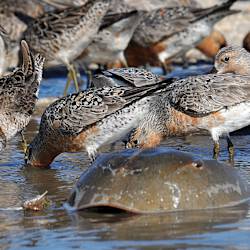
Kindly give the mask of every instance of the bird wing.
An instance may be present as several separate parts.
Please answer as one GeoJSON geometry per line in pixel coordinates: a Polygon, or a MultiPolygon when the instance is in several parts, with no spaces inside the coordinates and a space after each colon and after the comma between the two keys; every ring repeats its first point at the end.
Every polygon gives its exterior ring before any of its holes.
{"type": "MultiPolygon", "coordinates": [[[[25,33],[25,37],[32,37],[32,33],[34,33],[41,39],[45,37],[51,39],[55,38],[55,36],[61,35],[66,30],[71,30],[75,28],[79,25],[80,20],[87,19],[92,12],[91,12],[95,5],[95,1],[91,0],[84,5],[77,7],[73,7],[67,8],[63,10],[55,10],[47,12],[42,16],[29,23],[29,26],[25,33]]],[[[109,0],[105,0],[106,3],[109,0]]]]}
{"type": "Polygon", "coordinates": [[[103,17],[101,25],[99,29],[99,31],[104,29],[121,20],[136,15],[138,15],[138,11],[136,10],[132,11],[123,13],[108,13],[103,17]]]}
{"type": "Polygon", "coordinates": [[[22,106],[21,107],[23,100],[24,102],[23,97],[26,92],[26,89],[24,84],[25,82],[25,76],[24,72],[20,69],[17,69],[16,71],[8,75],[1,78],[0,79],[0,110],[6,112],[6,113],[13,112],[18,112],[22,106]]]}
{"type": "Polygon", "coordinates": [[[156,83],[160,81],[161,79],[162,78],[156,75],[151,72],[144,69],[129,67],[131,68],[120,68],[107,70],[106,72],[111,74],[116,77],[120,78],[124,80],[133,86],[139,87],[147,85],[151,85],[156,83]]]}
{"type": "Polygon", "coordinates": [[[219,75],[215,74],[208,75],[204,75],[200,76],[189,77],[185,79],[178,80],[169,86],[169,91],[166,95],[171,104],[177,109],[181,111],[190,115],[197,116],[201,116],[206,115],[210,113],[218,111],[221,109],[236,105],[242,102],[250,100],[250,76],[245,76],[230,74],[223,74],[219,75]]]}
{"type": "Polygon", "coordinates": [[[227,12],[223,15],[228,15],[233,12],[227,11],[230,7],[236,0],[229,0],[224,3],[207,8],[204,9],[187,7],[183,6],[179,7],[168,8],[168,7],[155,10],[146,15],[141,23],[136,30],[134,36],[133,40],[137,43],[145,47],[164,40],[179,32],[180,32],[187,28],[190,24],[208,16],[218,12],[227,12]]]}
{"type": "Polygon", "coordinates": [[[37,97],[38,88],[41,81],[44,58],[37,54],[34,58],[27,44],[24,40],[21,43],[22,58],[23,62],[21,68],[18,68],[14,71],[8,75],[4,76],[0,79],[0,112],[4,112],[9,114],[15,112],[20,112],[24,114],[31,115],[33,111],[37,97]]]}
{"type": "Polygon", "coordinates": [[[153,85],[139,88],[117,87],[106,87],[98,89],[91,89],[85,92],[76,93],[60,99],[47,108],[43,115],[42,120],[48,122],[50,126],[60,130],[62,134],[67,134],[71,135],[80,133],[85,127],[92,125],[115,112],[146,96],[151,94],[164,87],[164,83],[160,83],[153,85]]]}

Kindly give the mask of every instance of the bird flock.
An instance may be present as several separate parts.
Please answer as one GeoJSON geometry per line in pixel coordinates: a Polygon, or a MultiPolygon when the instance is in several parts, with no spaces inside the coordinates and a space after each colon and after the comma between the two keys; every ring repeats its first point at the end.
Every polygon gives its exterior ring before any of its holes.
{"type": "MultiPolygon", "coordinates": [[[[47,0],[42,3],[30,0],[20,1],[5,0],[0,2],[0,72],[1,76],[0,81],[0,151],[4,150],[8,141],[25,128],[31,119],[37,100],[43,69],[63,65],[67,68],[68,74],[63,97],[57,100],[46,108],[41,118],[39,131],[25,151],[26,164],[33,166],[47,168],[58,155],[64,152],[76,152],[85,150],[92,161],[94,160],[100,147],[122,139],[127,135],[126,147],[148,148],[157,146],[165,137],[209,132],[214,142],[214,158],[218,158],[220,149],[219,138],[226,135],[230,160],[234,158],[234,149],[229,133],[249,125],[250,121],[250,54],[243,48],[232,46],[217,49],[214,64],[215,72],[209,74],[189,77],[183,79],[165,78],[137,66],[156,65],[168,70],[173,60],[183,57],[188,50],[198,45],[201,51],[205,51],[200,42],[212,32],[213,25],[224,17],[240,12],[230,8],[236,0],[227,0],[220,4],[205,9],[187,6],[163,7],[149,11],[137,9],[124,1],[112,0],[59,1],[47,0]],[[80,68],[89,74],[90,88],[82,92],[79,86],[80,68]],[[67,95],[68,88],[72,81],[75,85],[75,93],[67,95]],[[106,69],[94,76],[91,71],[94,67],[106,69]],[[22,56],[18,68],[19,49],[22,56]],[[25,11],[28,3],[31,11],[25,11]],[[8,73],[12,68],[16,68],[8,73]]],[[[244,41],[245,47],[250,46],[247,36],[244,41]]]]}

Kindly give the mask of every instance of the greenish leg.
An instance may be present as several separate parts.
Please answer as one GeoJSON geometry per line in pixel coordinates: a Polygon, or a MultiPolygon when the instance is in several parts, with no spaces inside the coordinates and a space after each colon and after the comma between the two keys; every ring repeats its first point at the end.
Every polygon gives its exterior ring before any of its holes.
{"type": "Polygon", "coordinates": [[[219,156],[220,146],[219,142],[217,141],[215,142],[214,142],[213,157],[213,158],[217,160],[219,156]]]}
{"type": "Polygon", "coordinates": [[[19,133],[21,134],[22,142],[22,146],[25,157],[26,160],[28,149],[28,145],[24,135],[23,130],[19,133]]]}
{"type": "Polygon", "coordinates": [[[64,96],[66,96],[69,88],[70,83],[72,79],[71,80],[71,75],[69,72],[67,76],[67,80],[64,90],[64,96]]]}
{"type": "Polygon", "coordinates": [[[70,68],[71,77],[74,83],[76,92],[79,92],[79,87],[77,78],[77,74],[75,69],[73,65],[71,65],[70,68]]]}
{"type": "Polygon", "coordinates": [[[64,96],[66,96],[68,91],[69,86],[71,81],[73,80],[75,87],[76,92],[79,92],[79,87],[77,79],[77,74],[75,70],[73,65],[67,64],[65,65],[67,65],[68,73],[67,80],[64,91],[64,96]]]}
{"type": "Polygon", "coordinates": [[[227,138],[228,149],[229,155],[229,162],[232,162],[230,163],[234,162],[234,146],[229,136],[227,138]]]}

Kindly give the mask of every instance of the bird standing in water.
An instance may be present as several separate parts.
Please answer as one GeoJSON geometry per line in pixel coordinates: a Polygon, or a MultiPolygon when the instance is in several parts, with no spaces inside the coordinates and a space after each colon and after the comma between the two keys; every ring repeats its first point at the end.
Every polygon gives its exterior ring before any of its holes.
{"type": "Polygon", "coordinates": [[[42,116],[39,132],[29,146],[27,164],[38,167],[48,167],[57,155],[64,152],[77,152],[82,150],[86,150],[90,158],[93,160],[100,146],[114,142],[125,135],[132,129],[138,126],[139,122],[147,111],[154,96],[153,95],[172,80],[170,79],[158,84],[140,87],[141,88],[121,87],[107,87],[80,92],[67,96],[56,101],[47,108],[42,116]]]}
{"type": "Polygon", "coordinates": [[[133,147],[137,146],[142,148],[153,147],[160,143],[163,138],[169,136],[173,136],[184,135],[194,133],[203,133],[207,131],[210,133],[214,142],[214,158],[218,158],[220,148],[219,143],[219,138],[224,135],[227,137],[230,160],[232,160],[234,155],[233,145],[229,137],[229,133],[247,126],[250,124],[250,76],[246,75],[237,75],[228,73],[226,74],[214,74],[195,76],[189,77],[185,79],[178,80],[168,86],[151,104],[150,108],[141,120],[139,125],[132,134],[127,147],[133,147]]]}

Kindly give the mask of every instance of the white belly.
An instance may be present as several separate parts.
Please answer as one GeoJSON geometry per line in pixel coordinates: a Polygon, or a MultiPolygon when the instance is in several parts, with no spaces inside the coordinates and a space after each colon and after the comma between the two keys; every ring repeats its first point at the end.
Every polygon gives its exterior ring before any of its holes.
{"type": "Polygon", "coordinates": [[[228,133],[232,132],[250,125],[250,102],[245,102],[247,103],[242,103],[230,108],[221,110],[220,115],[224,118],[224,122],[221,124],[212,128],[211,129],[210,131],[214,140],[218,140],[220,136],[224,135],[228,135],[228,133]]]}
{"type": "Polygon", "coordinates": [[[93,136],[91,134],[87,138],[85,144],[85,148],[89,155],[95,154],[97,149],[101,146],[107,144],[114,142],[124,136],[134,128],[138,126],[139,122],[148,110],[150,97],[144,98],[136,103],[129,106],[118,111],[99,122],[97,125],[99,128],[99,133],[93,136]]]}

